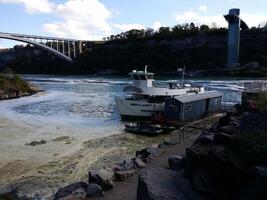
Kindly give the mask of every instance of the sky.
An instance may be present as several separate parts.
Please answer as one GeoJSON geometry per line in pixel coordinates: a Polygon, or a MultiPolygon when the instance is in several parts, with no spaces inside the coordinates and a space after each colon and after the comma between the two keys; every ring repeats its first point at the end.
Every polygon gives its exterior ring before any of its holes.
{"type": "MultiPolygon", "coordinates": [[[[170,0],[0,0],[0,32],[6,32],[61,37],[74,39],[93,40],[100,40],[104,37],[132,29],[144,29],[149,27],[156,30],[162,26],[175,26],[173,25],[193,22],[198,25],[200,24],[215,25],[219,27],[226,27],[227,25],[223,15],[228,13],[229,8],[241,8],[241,18],[251,27],[265,24],[267,20],[267,0],[170,0]]],[[[2,39],[0,39],[0,48],[9,47],[13,46],[14,42],[2,39]]]]}

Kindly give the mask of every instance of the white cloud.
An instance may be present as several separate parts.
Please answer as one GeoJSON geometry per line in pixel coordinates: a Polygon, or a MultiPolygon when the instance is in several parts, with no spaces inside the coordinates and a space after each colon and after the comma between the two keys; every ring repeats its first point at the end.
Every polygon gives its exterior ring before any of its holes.
{"type": "Polygon", "coordinates": [[[43,28],[45,32],[51,33],[61,37],[73,37],[79,39],[89,40],[97,39],[101,39],[103,35],[107,35],[111,33],[112,29],[107,20],[111,17],[112,13],[106,8],[104,4],[103,4],[97,0],[69,0],[64,3],[56,5],[53,12],[63,20],[44,24],[43,28]]]}
{"type": "Polygon", "coordinates": [[[199,7],[198,10],[204,12],[206,12],[208,8],[207,7],[206,5],[203,5],[199,7]]]}
{"type": "Polygon", "coordinates": [[[101,39],[103,36],[111,34],[112,28],[108,22],[112,15],[111,11],[106,8],[99,0],[67,0],[63,3],[59,4],[52,3],[52,1],[46,0],[0,0],[0,3],[5,3],[22,4],[25,8],[25,12],[30,13],[45,13],[56,16],[60,19],[57,21],[45,23],[42,28],[45,32],[61,37],[68,37],[87,40],[101,39]]]}
{"type": "Polygon", "coordinates": [[[153,28],[156,32],[160,27],[162,27],[163,26],[161,22],[157,21],[155,23],[154,21],[153,28]]]}
{"type": "Polygon", "coordinates": [[[0,44],[0,49],[6,49],[6,47],[0,44]]]}
{"type": "Polygon", "coordinates": [[[54,3],[52,3],[48,0],[0,0],[0,3],[6,3],[19,4],[23,4],[24,8],[25,8],[25,12],[30,13],[51,13],[54,7],[54,3]]]}
{"type": "MultiPolygon", "coordinates": [[[[214,22],[217,26],[222,27],[227,27],[228,24],[227,23],[223,16],[223,14],[221,15],[205,15],[205,16],[197,12],[189,11],[183,13],[175,15],[175,20],[179,23],[181,24],[186,23],[190,23],[192,22],[199,25],[204,24],[206,24],[210,26],[214,24],[214,22]]],[[[247,23],[249,27],[253,26],[257,26],[260,24],[265,24],[263,23],[267,21],[267,14],[256,14],[241,13],[241,18],[247,23]]]]}
{"type": "Polygon", "coordinates": [[[257,15],[245,13],[241,13],[241,18],[246,22],[249,27],[256,26],[254,27],[258,27],[260,24],[263,25],[267,22],[267,14],[255,14],[257,15]]]}
{"type": "Polygon", "coordinates": [[[224,18],[223,15],[207,16],[203,16],[196,12],[190,11],[186,11],[188,12],[183,12],[185,13],[175,15],[175,20],[180,24],[186,23],[190,23],[192,22],[198,25],[205,24],[210,26],[214,24],[215,22],[218,26],[222,27],[226,27],[227,25],[227,23],[224,18]]]}
{"type": "Polygon", "coordinates": [[[145,29],[145,27],[141,24],[134,23],[132,24],[112,24],[113,27],[118,29],[122,31],[126,31],[134,29],[145,29]]]}

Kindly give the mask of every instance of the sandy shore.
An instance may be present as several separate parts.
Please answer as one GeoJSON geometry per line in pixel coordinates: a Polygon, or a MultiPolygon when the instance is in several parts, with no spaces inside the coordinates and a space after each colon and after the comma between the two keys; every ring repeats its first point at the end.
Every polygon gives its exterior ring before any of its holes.
{"type": "Polygon", "coordinates": [[[35,190],[46,196],[51,195],[58,187],[81,180],[87,180],[87,175],[88,169],[99,168],[103,166],[109,166],[116,162],[120,162],[124,159],[130,158],[134,156],[136,150],[152,144],[161,142],[165,136],[153,137],[151,138],[129,134],[123,132],[99,138],[84,134],[77,134],[67,127],[61,127],[53,126],[47,127],[45,123],[35,125],[18,120],[16,121],[6,118],[0,116],[0,186],[12,184],[16,184],[34,185],[35,190]]]}

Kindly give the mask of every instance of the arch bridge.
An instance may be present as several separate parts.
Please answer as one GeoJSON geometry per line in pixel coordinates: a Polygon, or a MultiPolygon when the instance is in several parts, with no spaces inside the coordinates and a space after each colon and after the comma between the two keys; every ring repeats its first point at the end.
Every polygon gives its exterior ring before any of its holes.
{"type": "Polygon", "coordinates": [[[74,58],[83,52],[83,47],[85,43],[90,41],[80,40],[70,39],[54,37],[39,36],[33,35],[20,34],[12,33],[8,33],[0,32],[0,38],[12,40],[22,42],[36,46],[49,52],[53,54],[70,63],[72,63],[74,58]]]}

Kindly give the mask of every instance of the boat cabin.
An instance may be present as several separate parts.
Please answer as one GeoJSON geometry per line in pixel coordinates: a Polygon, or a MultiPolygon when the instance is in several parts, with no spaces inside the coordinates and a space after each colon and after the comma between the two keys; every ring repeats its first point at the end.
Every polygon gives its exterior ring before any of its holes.
{"type": "Polygon", "coordinates": [[[154,75],[156,74],[149,72],[147,72],[147,66],[146,66],[144,71],[140,71],[134,70],[131,72],[129,74],[133,80],[133,85],[135,85],[137,87],[153,87],[155,83],[154,75]]]}
{"type": "Polygon", "coordinates": [[[165,105],[164,115],[167,121],[176,122],[184,122],[194,120],[200,118],[205,115],[209,113],[214,113],[219,112],[220,107],[222,98],[222,94],[220,92],[214,91],[210,91],[210,92],[188,95],[175,96],[166,100],[165,105]]]}

